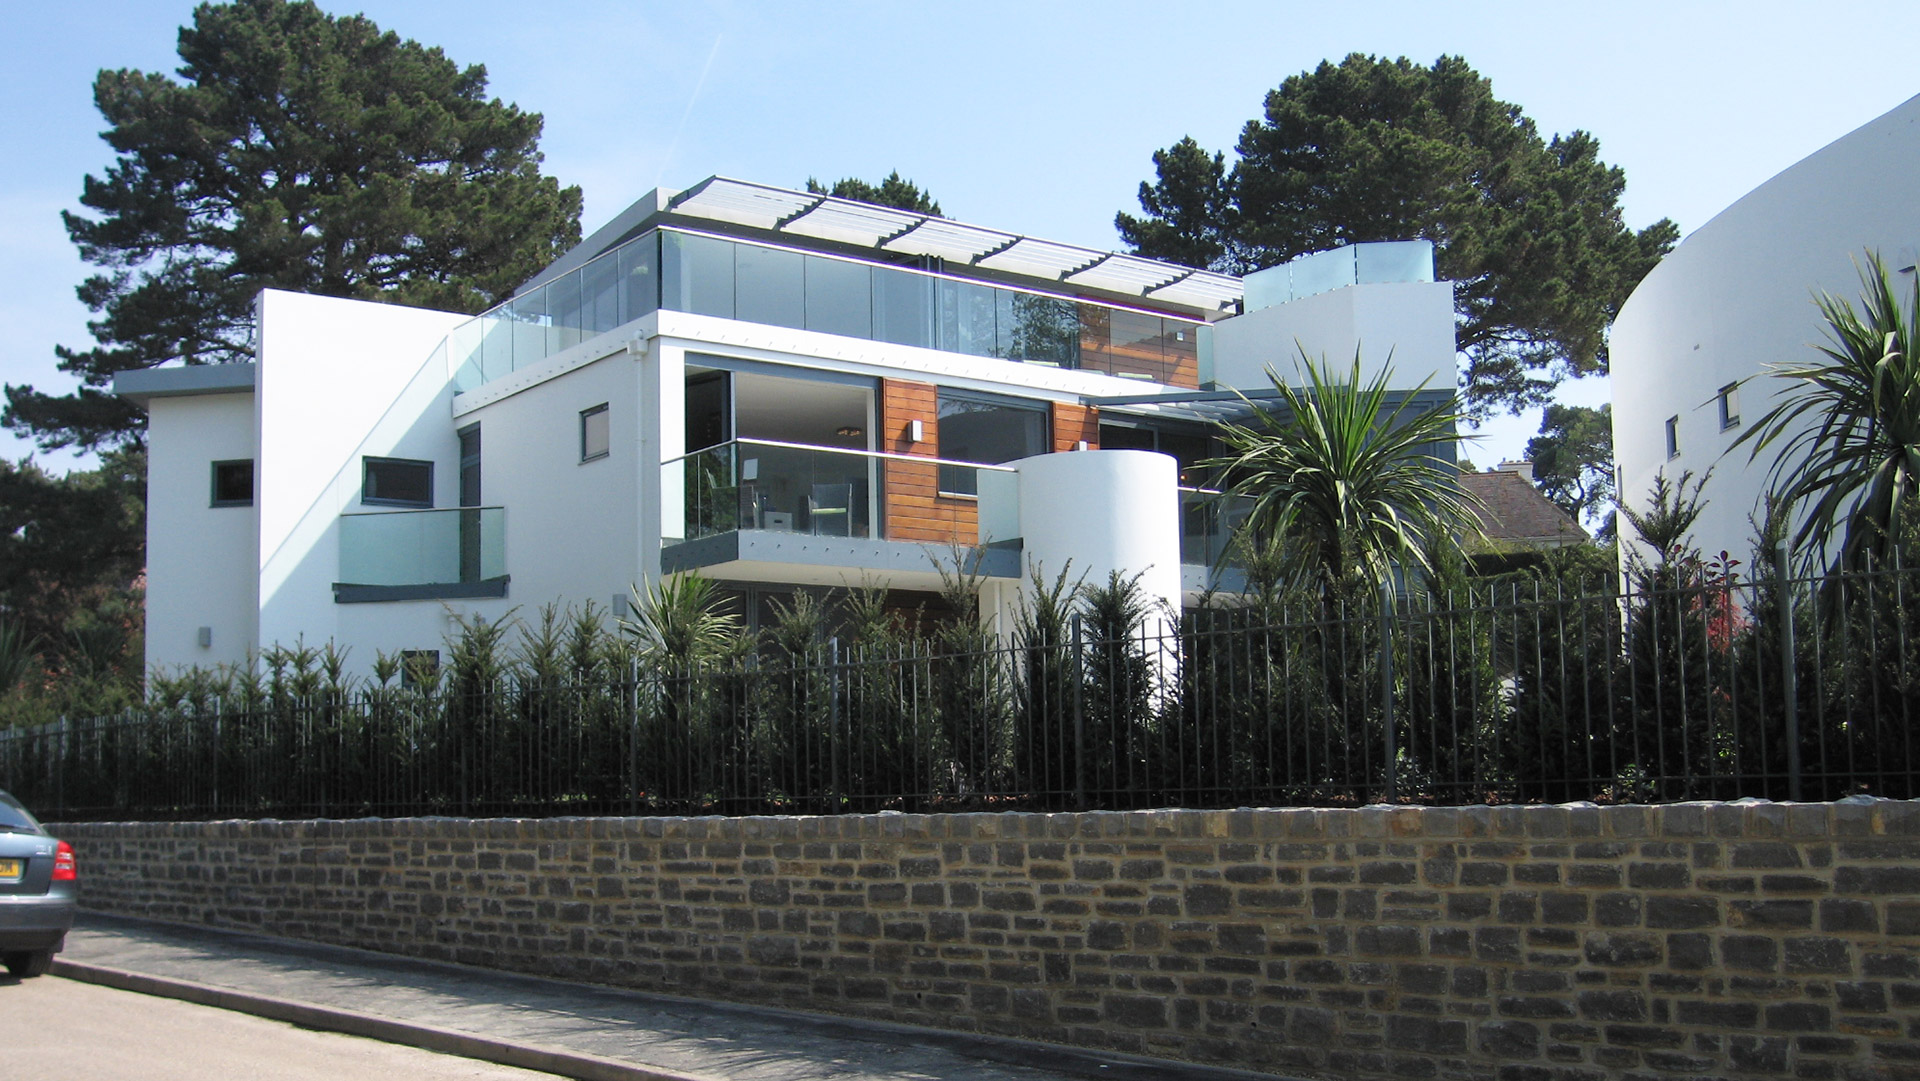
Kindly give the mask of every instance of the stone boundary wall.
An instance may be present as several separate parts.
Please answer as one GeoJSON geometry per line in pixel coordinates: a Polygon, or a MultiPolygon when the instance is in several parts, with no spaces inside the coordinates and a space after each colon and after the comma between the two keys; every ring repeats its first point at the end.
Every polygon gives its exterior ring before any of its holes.
{"type": "Polygon", "coordinates": [[[232,928],[635,988],[740,1000],[1327,1078],[1465,1077],[1533,1081],[1669,1076],[1836,1078],[1920,1077],[1920,804],[1856,798],[1832,804],[1686,804],[1655,807],[1395,808],[720,819],[391,820],[61,824],[55,830],[77,847],[85,905],[103,911],[232,928]]]}

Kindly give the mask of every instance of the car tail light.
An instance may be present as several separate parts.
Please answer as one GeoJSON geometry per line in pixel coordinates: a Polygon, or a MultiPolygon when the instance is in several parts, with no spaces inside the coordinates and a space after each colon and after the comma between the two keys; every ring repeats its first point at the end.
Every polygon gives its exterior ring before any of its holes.
{"type": "Polygon", "coordinates": [[[57,846],[51,877],[51,881],[75,881],[77,877],[77,868],[74,850],[68,842],[60,841],[57,846]]]}

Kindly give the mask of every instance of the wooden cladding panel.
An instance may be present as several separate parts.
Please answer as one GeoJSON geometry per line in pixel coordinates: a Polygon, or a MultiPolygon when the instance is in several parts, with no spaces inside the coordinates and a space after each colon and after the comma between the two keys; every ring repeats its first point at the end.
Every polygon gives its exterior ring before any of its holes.
{"type": "Polygon", "coordinates": [[[1056,403],[1052,407],[1052,450],[1056,452],[1073,451],[1081,440],[1087,442],[1089,449],[1098,449],[1098,409],[1093,407],[1056,403]]]}
{"type": "MultiPolygon", "coordinates": [[[[969,545],[978,543],[978,510],[976,499],[941,496],[938,491],[938,467],[932,463],[923,464],[887,459],[882,470],[885,535],[888,539],[969,545]]],[[[881,382],[882,449],[888,453],[932,457],[938,454],[938,390],[933,385],[886,378],[881,382]],[[917,443],[908,440],[908,422],[917,419],[923,423],[923,440],[917,443]]]]}

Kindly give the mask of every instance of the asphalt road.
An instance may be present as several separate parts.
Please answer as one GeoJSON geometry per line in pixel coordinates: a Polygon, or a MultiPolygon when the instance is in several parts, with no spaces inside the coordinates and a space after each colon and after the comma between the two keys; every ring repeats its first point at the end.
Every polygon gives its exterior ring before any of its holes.
{"type": "Polygon", "coordinates": [[[553,1076],[339,1034],[312,1031],[239,1013],[52,977],[18,981],[0,974],[0,1078],[24,1081],[342,1081],[401,1078],[411,1081],[557,1081],[553,1076]]]}

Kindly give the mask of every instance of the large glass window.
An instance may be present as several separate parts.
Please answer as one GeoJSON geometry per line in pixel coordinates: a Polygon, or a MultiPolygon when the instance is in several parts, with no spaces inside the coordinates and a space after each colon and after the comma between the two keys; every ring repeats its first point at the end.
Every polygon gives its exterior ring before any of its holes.
{"type": "Polygon", "coordinates": [[[808,255],[806,262],[805,303],[805,324],[807,329],[832,334],[866,339],[872,337],[872,269],[866,265],[808,255]]]}
{"type": "Polygon", "coordinates": [[[663,306],[673,310],[727,318],[735,318],[734,244],[725,240],[676,232],[663,232],[662,236],[663,252],[663,306]]]}
{"type": "MultiPolygon", "coordinates": [[[[938,456],[952,461],[999,464],[1046,452],[1047,407],[1042,403],[940,390],[938,401],[938,456]]],[[[942,466],[938,486],[943,493],[978,494],[975,471],[953,466],[942,466]]]]}
{"type": "Polygon", "coordinates": [[[933,288],[935,279],[930,276],[885,268],[873,268],[873,336],[876,340],[919,347],[933,347],[933,288]]]}
{"type": "Polygon", "coordinates": [[[939,334],[937,347],[947,351],[979,356],[1000,356],[996,327],[996,290],[986,286],[944,279],[939,281],[939,334]]]}
{"type": "Polygon", "coordinates": [[[756,323],[800,329],[808,325],[809,300],[807,293],[805,258],[800,253],[748,245],[736,245],[734,266],[736,291],[734,310],[735,318],[756,323]]]}

